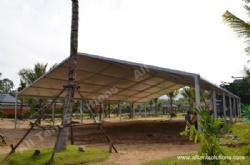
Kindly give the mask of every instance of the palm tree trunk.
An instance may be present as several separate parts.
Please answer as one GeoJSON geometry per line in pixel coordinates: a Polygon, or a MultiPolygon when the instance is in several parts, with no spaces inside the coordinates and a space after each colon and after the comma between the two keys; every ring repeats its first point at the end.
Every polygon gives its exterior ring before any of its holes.
{"type": "Polygon", "coordinates": [[[71,25],[70,54],[69,73],[67,89],[67,93],[64,106],[63,115],[62,125],[64,126],[60,132],[59,133],[55,147],[55,152],[60,152],[65,150],[66,148],[68,137],[69,131],[69,127],[64,127],[70,124],[71,120],[72,107],[72,103],[74,95],[75,87],[76,70],[77,64],[77,59],[78,39],[78,23],[79,19],[78,17],[79,13],[78,8],[78,0],[72,0],[72,20],[71,25]]]}

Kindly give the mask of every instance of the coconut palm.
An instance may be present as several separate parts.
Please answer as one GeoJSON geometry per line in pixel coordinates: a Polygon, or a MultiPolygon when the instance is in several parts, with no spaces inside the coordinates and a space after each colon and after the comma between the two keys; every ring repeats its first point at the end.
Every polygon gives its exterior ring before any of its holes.
{"type": "Polygon", "coordinates": [[[168,97],[170,102],[170,107],[171,105],[170,110],[170,119],[172,119],[172,117],[173,111],[172,113],[173,108],[173,104],[174,100],[177,96],[179,94],[179,90],[174,90],[176,91],[173,91],[167,94],[168,97]]]}
{"type": "MultiPolygon", "coordinates": [[[[186,100],[187,100],[190,106],[190,107],[189,111],[191,108],[191,106],[194,101],[195,103],[195,89],[190,87],[185,87],[184,89],[183,87],[181,94],[184,98],[186,100]]],[[[206,99],[212,98],[211,97],[212,93],[201,89],[200,92],[200,101],[204,102],[205,107],[206,105],[206,99]]]]}
{"type": "Polygon", "coordinates": [[[212,92],[207,92],[209,91],[203,90],[201,88],[200,93],[200,101],[204,102],[205,107],[206,105],[206,99],[210,99],[212,95],[212,92]]]}
{"type": "MultiPolygon", "coordinates": [[[[246,45],[247,43],[247,48],[245,48],[246,53],[250,54],[250,24],[242,19],[236,16],[229,11],[227,10],[223,15],[224,22],[230,26],[238,36],[239,37],[245,39],[246,45]]],[[[250,1],[250,0],[245,0],[243,1],[247,4],[245,5],[244,6],[247,15],[250,16],[250,7],[247,5],[250,1]]]]}
{"type": "MultiPolygon", "coordinates": [[[[47,68],[48,64],[37,63],[36,65],[35,63],[34,69],[25,68],[20,70],[18,73],[18,74],[20,77],[20,82],[19,89],[17,90],[21,90],[25,88],[26,86],[31,84],[35,81],[41,77],[47,72],[47,68]]],[[[38,102],[39,107],[46,101],[42,99],[39,99],[39,104],[38,102]]],[[[30,100],[33,105],[37,103],[34,99],[30,100]]],[[[43,110],[38,112],[40,113],[38,114],[43,115],[43,110]]],[[[40,118],[39,118],[38,122],[40,125],[41,121],[40,118]]],[[[36,108],[38,108],[37,105],[36,108]]]]}
{"type": "Polygon", "coordinates": [[[59,132],[55,146],[54,151],[55,152],[60,152],[65,150],[66,148],[68,137],[69,128],[65,126],[69,125],[71,121],[72,105],[74,95],[75,87],[76,68],[77,64],[77,59],[78,39],[78,23],[79,19],[78,17],[79,13],[78,8],[78,0],[72,0],[72,11],[71,30],[70,51],[70,59],[68,79],[68,83],[66,92],[67,92],[65,100],[64,109],[63,113],[62,126],[63,126],[59,132]]]}
{"type": "Polygon", "coordinates": [[[187,99],[189,106],[190,104],[189,111],[191,108],[191,102],[192,104],[195,100],[195,92],[194,88],[189,87],[185,87],[184,89],[183,87],[181,94],[184,98],[186,101],[187,99]]]}
{"type": "MultiPolygon", "coordinates": [[[[47,66],[48,64],[37,63],[37,65],[36,63],[33,70],[28,68],[28,69],[25,68],[20,70],[18,73],[18,74],[20,77],[22,82],[26,84],[27,85],[31,84],[32,83],[39,78],[45,74],[47,70],[47,66]]],[[[19,84],[22,85],[24,84],[19,84]]]]}

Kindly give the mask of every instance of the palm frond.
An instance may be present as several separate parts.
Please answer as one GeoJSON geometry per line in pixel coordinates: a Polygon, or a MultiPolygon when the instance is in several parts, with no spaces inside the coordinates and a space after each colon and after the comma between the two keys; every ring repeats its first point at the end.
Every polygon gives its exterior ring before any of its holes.
{"type": "Polygon", "coordinates": [[[250,7],[248,5],[244,5],[245,11],[246,9],[246,13],[249,17],[250,15],[250,7]]]}
{"type": "Polygon", "coordinates": [[[250,25],[248,23],[241,19],[237,17],[228,11],[226,11],[223,15],[224,22],[228,24],[236,33],[237,35],[238,33],[238,37],[243,38],[245,38],[247,43],[250,44],[250,25]]]}

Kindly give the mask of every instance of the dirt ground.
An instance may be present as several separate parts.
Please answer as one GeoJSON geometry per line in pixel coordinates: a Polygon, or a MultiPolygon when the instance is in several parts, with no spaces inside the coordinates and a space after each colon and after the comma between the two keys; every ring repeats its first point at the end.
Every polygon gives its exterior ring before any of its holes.
{"type": "MultiPolygon", "coordinates": [[[[96,164],[101,165],[122,165],[126,164],[135,165],[139,165],[151,160],[163,159],[163,158],[182,155],[195,152],[199,149],[199,144],[188,140],[188,137],[184,136],[180,136],[180,132],[184,130],[185,124],[183,119],[171,119],[173,120],[165,119],[163,120],[150,118],[150,119],[123,120],[115,119],[108,119],[101,125],[113,143],[114,147],[118,150],[118,153],[113,152],[108,160],[96,164]]],[[[107,150],[109,149],[109,143],[104,134],[98,126],[93,124],[88,124],[93,121],[84,121],[82,125],[73,127],[75,144],[79,145],[83,145],[88,148],[89,147],[99,148],[107,150]]],[[[44,130],[36,127],[30,133],[22,144],[18,149],[19,151],[31,148],[35,149],[46,146],[54,146],[57,133],[55,129],[44,130]]],[[[3,119],[5,120],[0,120],[0,134],[4,136],[8,144],[16,144],[27,131],[29,122],[18,121],[21,125],[16,129],[13,128],[14,126],[13,120],[3,119]]],[[[10,147],[6,145],[0,147],[0,156],[2,157],[10,152],[10,147]]]]}

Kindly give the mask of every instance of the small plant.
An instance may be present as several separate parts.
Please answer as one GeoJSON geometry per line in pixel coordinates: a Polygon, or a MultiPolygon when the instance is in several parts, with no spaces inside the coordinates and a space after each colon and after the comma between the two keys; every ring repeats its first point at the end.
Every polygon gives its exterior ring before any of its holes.
{"type": "MultiPolygon", "coordinates": [[[[215,117],[211,115],[209,109],[206,107],[201,107],[199,108],[195,108],[194,110],[200,117],[198,121],[198,123],[202,130],[201,130],[199,134],[200,140],[200,149],[198,153],[201,156],[216,157],[222,155],[224,155],[224,153],[221,148],[219,142],[219,138],[217,137],[220,132],[220,130],[222,127],[222,119],[218,118],[213,118],[215,117]]],[[[203,159],[201,161],[202,164],[220,164],[220,160],[214,159],[209,160],[203,159]]]]}
{"type": "Polygon", "coordinates": [[[250,119],[250,106],[245,104],[243,104],[241,105],[244,116],[244,119],[249,121],[250,119]]]}

